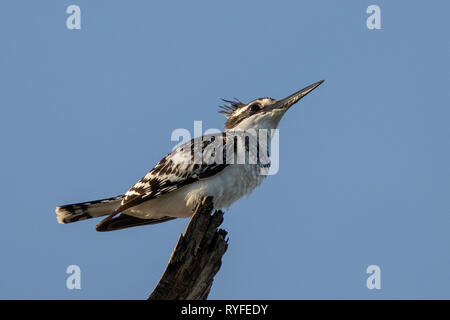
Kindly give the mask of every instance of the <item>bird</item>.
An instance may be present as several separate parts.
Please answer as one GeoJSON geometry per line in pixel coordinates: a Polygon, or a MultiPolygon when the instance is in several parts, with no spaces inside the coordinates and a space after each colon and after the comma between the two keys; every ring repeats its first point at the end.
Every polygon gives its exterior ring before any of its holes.
{"type": "Polygon", "coordinates": [[[268,140],[272,139],[273,133],[277,128],[281,119],[292,106],[324,82],[322,79],[282,99],[277,100],[269,97],[261,98],[245,103],[238,100],[225,100],[220,111],[226,118],[224,131],[219,134],[203,135],[181,144],[163,158],[141,179],[132,186],[126,193],[106,199],[64,205],[56,207],[57,223],[66,224],[93,218],[105,217],[95,228],[101,232],[118,230],[133,227],[160,223],[179,218],[187,218],[191,216],[196,205],[204,196],[212,196],[214,209],[227,209],[233,203],[244,196],[249,194],[260,185],[267,175],[262,172],[270,167],[270,149],[262,144],[257,132],[264,132],[268,140]],[[244,158],[237,159],[241,154],[244,158]],[[239,137],[241,143],[236,142],[239,137]]]}

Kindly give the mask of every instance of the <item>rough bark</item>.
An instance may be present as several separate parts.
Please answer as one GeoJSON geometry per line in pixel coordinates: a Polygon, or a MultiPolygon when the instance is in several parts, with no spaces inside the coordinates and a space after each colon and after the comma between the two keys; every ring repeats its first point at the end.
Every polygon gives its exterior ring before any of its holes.
{"type": "Polygon", "coordinates": [[[223,221],[223,212],[219,210],[211,214],[213,210],[213,201],[212,197],[205,197],[198,203],[191,219],[185,231],[181,236],[174,250],[163,275],[153,292],[149,295],[148,300],[202,300],[206,299],[210,291],[215,276],[221,266],[221,259],[228,247],[227,231],[218,228],[223,221]]]}

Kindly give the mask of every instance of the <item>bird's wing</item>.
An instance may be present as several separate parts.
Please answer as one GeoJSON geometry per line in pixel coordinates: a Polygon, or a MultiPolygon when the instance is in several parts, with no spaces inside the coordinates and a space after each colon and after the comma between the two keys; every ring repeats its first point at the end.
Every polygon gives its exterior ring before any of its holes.
{"type": "MultiPolygon", "coordinates": [[[[127,215],[124,220],[120,217],[116,219],[114,216],[125,210],[173,191],[195,182],[212,176],[223,170],[231,163],[237,163],[237,157],[238,141],[244,141],[236,135],[227,135],[225,132],[220,134],[213,134],[195,138],[181,145],[167,155],[145,176],[126,192],[119,207],[99,223],[95,228],[99,231],[108,231],[139,224],[150,224],[157,223],[157,221],[150,222],[130,220],[127,215]],[[116,224],[112,227],[116,220],[121,223],[116,224]],[[233,161],[226,161],[231,159],[232,156],[233,161]]],[[[245,148],[248,152],[248,141],[245,139],[245,148]]]]}
{"type": "Polygon", "coordinates": [[[224,169],[227,165],[225,147],[227,138],[225,134],[213,134],[195,138],[181,145],[162,159],[152,170],[127,191],[121,203],[121,205],[114,213],[116,214],[120,212],[149,200],[153,199],[202,179],[212,176],[224,169]]]}

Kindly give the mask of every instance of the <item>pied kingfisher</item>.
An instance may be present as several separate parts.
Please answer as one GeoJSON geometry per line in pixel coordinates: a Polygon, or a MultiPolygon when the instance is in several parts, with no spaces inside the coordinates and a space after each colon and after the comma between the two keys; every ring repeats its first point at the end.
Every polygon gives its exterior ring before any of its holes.
{"type": "MultiPolygon", "coordinates": [[[[259,146],[256,142],[256,149],[249,147],[249,138],[242,144],[229,144],[230,134],[252,130],[265,130],[271,132],[276,129],[282,117],[289,108],[321,84],[323,79],[283,99],[259,98],[245,104],[238,100],[234,101],[223,100],[227,103],[220,112],[226,116],[225,131],[219,135],[207,135],[195,138],[179,146],[166,156],[148,173],[124,194],[106,199],[60,206],[56,208],[57,221],[64,224],[96,217],[107,216],[96,227],[96,231],[111,231],[135,226],[159,223],[173,219],[191,216],[196,203],[205,196],[213,196],[214,209],[227,208],[238,199],[249,194],[261,183],[265,176],[260,170],[268,165],[259,161],[259,146]],[[241,163],[227,159],[229,147],[220,153],[217,149],[218,146],[231,145],[231,150],[239,152],[238,147],[246,152],[249,158],[258,159],[253,163],[241,163]],[[192,161],[199,152],[201,161],[192,161]],[[215,140],[215,149],[210,147],[215,140]],[[209,161],[205,161],[207,153],[209,161]]],[[[270,140],[273,134],[268,134],[270,140]]],[[[233,154],[232,160],[237,160],[233,154]]]]}

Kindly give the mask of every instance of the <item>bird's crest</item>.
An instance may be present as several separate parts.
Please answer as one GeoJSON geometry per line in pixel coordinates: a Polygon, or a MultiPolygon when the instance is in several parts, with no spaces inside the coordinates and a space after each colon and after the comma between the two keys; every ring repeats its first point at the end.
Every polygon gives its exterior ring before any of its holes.
{"type": "Polygon", "coordinates": [[[236,98],[233,100],[220,99],[226,104],[218,106],[221,110],[218,112],[224,115],[224,116],[228,118],[234,111],[245,106],[245,104],[238,99],[236,98]]]}

